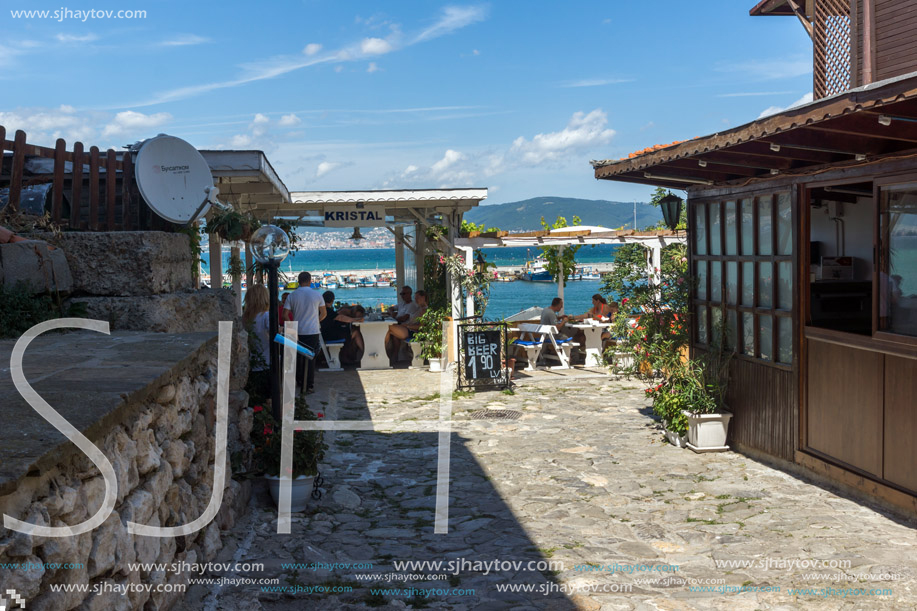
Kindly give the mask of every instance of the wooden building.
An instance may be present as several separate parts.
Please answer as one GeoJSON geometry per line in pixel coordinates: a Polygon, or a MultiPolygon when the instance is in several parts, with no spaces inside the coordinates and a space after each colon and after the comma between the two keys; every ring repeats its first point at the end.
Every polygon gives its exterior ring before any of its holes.
{"type": "Polygon", "coordinates": [[[692,351],[704,350],[717,325],[725,325],[728,341],[735,350],[727,402],[734,414],[729,439],[735,449],[789,461],[917,514],[917,139],[917,39],[899,35],[899,26],[917,20],[917,2],[882,0],[765,0],[752,9],[752,15],[795,14],[812,29],[815,49],[815,90],[821,93],[814,102],[723,132],[642,152],[625,159],[592,162],[596,178],[684,189],[688,192],[690,266],[699,281],[692,304],[692,351]],[[825,53],[819,41],[819,19],[835,22],[843,7],[849,33],[849,85],[836,93],[824,75],[825,53]]]}

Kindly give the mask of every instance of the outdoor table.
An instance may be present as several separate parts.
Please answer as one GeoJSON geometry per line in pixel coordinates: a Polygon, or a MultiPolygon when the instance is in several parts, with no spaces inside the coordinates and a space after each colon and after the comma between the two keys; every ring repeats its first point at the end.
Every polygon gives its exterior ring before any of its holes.
{"type": "Polygon", "coordinates": [[[365,320],[354,324],[360,327],[364,342],[364,352],[359,369],[364,370],[390,369],[389,359],[385,349],[385,338],[389,328],[393,324],[398,324],[392,319],[376,321],[365,320]]]}
{"type": "Polygon", "coordinates": [[[608,323],[601,323],[594,321],[585,321],[587,322],[575,324],[567,323],[566,327],[569,327],[582,330],[585,337],[585,365],[588,366],[592,365],[596,366],[601,364],[603,351],[602,346],[602,333],[608,329],[608,323]]]}

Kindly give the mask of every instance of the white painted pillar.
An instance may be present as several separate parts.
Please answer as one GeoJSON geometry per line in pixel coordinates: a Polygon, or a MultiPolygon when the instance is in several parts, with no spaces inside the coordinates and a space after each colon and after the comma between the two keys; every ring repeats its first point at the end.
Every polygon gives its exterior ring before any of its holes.
{"type": "MultiPolygon", "coordinates": [[[[473,270],[474,261],[473,258],[473,247],[456,247],[464,253],[465,273],[473,270]]],[[[474,315],[474,303],[473,296],[469,294],[465,299],[465,317],[474,315]]]]}
{"type": "Polygon", "coordinates": [[[399,226],[394,228],[395,246],[396,268],[395,272],[396,278],[395,287],[396,285],[396,303],[399,303],[400,296],[399,296],[401,287],[405,285],[406,281],[405,276],[404,245],[404,240],[403,227],[399,226]]]}
{"type": "Polygon", "coordinates": [[[655,297],[658,302],[661,298],[661,261],[662,239],[660,243],[649,245],[651,253],[648,270],[648,278],[655,288],[655,297]]]}
{"type": "MultiPolygon", "coordinates": [[[[560,299],[564,299],[564,293],[565,285],[564,278],[563,269],[561,268],[557,284],[557,295],[560,299]]],[[[558,258],[562,257],[564,248],[564,246],[560,246],[558,249],[558,258]]],[[[565,302],[564,307],[561,311],[562,314],[565,310],[565,302]]]]}
{"type": "Polygon", "coordinates": [[[221,248],[222,244],[221,239],[217,234],[209,234],[210,284],[211,288],[217,289],[222,287],[222,252],[221,248]]]}
{"type": "Polygon", "coordinates": [[[420,223],[415,223],[415,258],[417,285],[416,290],[424,290],[424,269],[426,250],[425,227],[420,223]]]}
{"type": "MultiPolygon", "coordinates": [[[[242,310],[242,275],[231,277],[232,287],[234,295],[234,299],[236,306],[237,314],[241,316],[242,310]]],[[[231,246],[231,256],[230,261],[232,262],[238,260],[241,264],[241,250],[237,245],[231,246]]]]}

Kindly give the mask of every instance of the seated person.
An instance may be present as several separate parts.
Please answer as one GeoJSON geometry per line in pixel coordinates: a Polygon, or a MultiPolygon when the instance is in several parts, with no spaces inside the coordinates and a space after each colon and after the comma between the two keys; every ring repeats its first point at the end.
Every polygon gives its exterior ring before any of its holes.
{"type": "MultiPolygon", "coordinates": [[[[617,312],[617,306],[614,302],[610,305],[603,296],[597,293],[592,296],[592,308],[583,315],[575,318],[581,320],[592,319],[600,321],[606,319],[610,321],[617,312]]],[[[577,330],[577,332],[574,336],[574,341],[583,346],[585,345],[585,332],[581,330],[577,330]]],[[[607,331],[603,331],[602,336],[603,342],[611,337],[607,331]]]]}
{"type": "Polygon", "coordinates": [[[391,315],[400,323],[404,323],[412,319],[417,309],[417,307],[412,298],[412,288],[409,286],[404,286],[399,293],[400,300],[396,306],[390,310],[391,315]]]}
{"type": "MultiPolygon", "coordinates": [[[[385,341],[386,346],[386,350],[390,358],[396,362],[403,342],[410,340],[419,328],[420,324],[418,320],[427,310],[428,305],[426,299],[426,293],[422,290],[418,290],[415,295],[414,307],[402,322],[402,316],[398,316],[399,324],[390,325],[385,341]]],[[[399,308],[400,313],[403,308],[399,308]]]]}
{"type": "Polygon", "coordinates": [[[363,339],[358,327],[353,326],[353,322],[362,322],[365,314],[364,308],[359,305],[342,307],[334,313],[333,319],[329,314],[325,320],[331,319],[327,324],[322,320],[322,337],[325,342],[345,340],[340,353],[341,364],[358,365],[362,357],[364,349],[363,339]]]}
{"type": "Polygon", "coordinates": [[[563,309],[563,299],[557,297],[552,300],[551,306],[543,309],[540,318],[540,324],[554,326],[559,332],[555,337],[557,339],[565,339],[569,336],[560,333],[561,330],[565,325],[569,317],[565,315],[558,315],[563,309]]]}

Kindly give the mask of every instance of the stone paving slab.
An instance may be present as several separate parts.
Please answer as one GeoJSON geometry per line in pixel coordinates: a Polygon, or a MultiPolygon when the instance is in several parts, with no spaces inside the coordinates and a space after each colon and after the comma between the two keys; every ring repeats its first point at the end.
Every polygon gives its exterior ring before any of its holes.
{"type": "Polygon", "coordinates": [[[370,420],[385,431],[338,431],[330,433],[331,448],[323,468],[325,496],[295,517],[291,535],[276,535],[276,516],[265,488],[254,495],[251,514],[239,524],[223,551],[225,560],[264,563],[265,570],[223,574],[230,578],[280,578],[280,586],[299,592],[266,592],[258,585],[191,588],[183,609],[358,609],[381,608],[479,609],[749,609],[917,609],[917,532],[912,525],[736,453],[697,454],[665,444],[638,383],[580,372],[532,374],[511,394],[496,392],[451,398],[451,461],[448,534],[434,534],[440,380],[438,374],[409,370],[321,374],[309,404],[330,419],[370,420]],[[472,420],[474,411],[521,411],[518,420],[472,420]],[[439,570],[395,567],[397,561],[455,561],[439,570]],[[366,563],[368,568],[283,566],[292,563],[366,563]],[[381,595],[370,592],[376,587],[420,590],[381,595]],[[487,571],[480,563],[507,562],[487,571]],[[883,595],[868,594],[869,589],[888,589],[883,595]],[[505,591],[508,585],[533,591],[505,591]],[[791,588],[812,590],[793,594],[791,588]]]}

